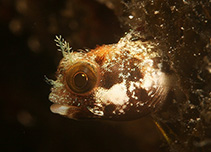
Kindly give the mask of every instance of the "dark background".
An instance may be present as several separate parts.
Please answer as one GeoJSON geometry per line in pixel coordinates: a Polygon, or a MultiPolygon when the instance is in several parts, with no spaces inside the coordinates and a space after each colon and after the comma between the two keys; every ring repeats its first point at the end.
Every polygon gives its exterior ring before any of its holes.
{"type": "Polygon", "coordinates": [[[51,113],[49,108],[51,104],[48,98],[51,86],[45,82],[44,76],[55,79],[54,74],[60,59],[62,58],[61,53],[57,51],[54,40],[55,35],[62,35],[70,44],[74,50],[85,47],[93,48],[97,45],[115,43],[124,33],[124,29],[113,11],[104,5],[94,0],[47,0],[43,1],[39,0],[1,0],[0,3],[0,63],[1,67],[0,80],[0,152],[23,152],[28,151],[33,152],[44,152],[49,151],[53,152],[64,151],[74,152],[117,151],[125,152],[130,151],[166,151],[167,145],[150,118],[143,118],[139,120],[126,122],[88,121],[74,121],[51,113]]]}

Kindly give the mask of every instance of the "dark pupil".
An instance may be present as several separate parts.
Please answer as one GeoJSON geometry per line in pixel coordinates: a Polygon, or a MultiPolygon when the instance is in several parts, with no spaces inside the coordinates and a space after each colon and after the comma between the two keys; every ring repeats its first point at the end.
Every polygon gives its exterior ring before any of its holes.
{"type": "Polygon", "coordinates": [[[88,79],[87,75],[83,72],[78,72],[74,75],[73,80],[73,81],[76,87],[81,88],[83,88],[85,85],[86,87],[86,85],[88,81],[88,79]]]}

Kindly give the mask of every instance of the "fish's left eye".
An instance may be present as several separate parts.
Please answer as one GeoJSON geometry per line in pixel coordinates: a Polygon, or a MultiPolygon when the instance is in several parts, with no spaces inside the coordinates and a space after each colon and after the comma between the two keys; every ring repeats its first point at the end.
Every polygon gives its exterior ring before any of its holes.
{"type": "Polygon", "coordinates": [[[94,67],[91,65],[85,62],[79,62],[69,67],[71,68],[67,70],[66,77],[66,82],[67,86],[73,93],[80,94],[84,94],[89,92],[95,87],[97,80],[97,73],[94,67]]]}
{"type": "Polygon", "coordinates": [[[88,81],[89,81],[89,79],[86,73],[82,72],[77,72],[73,77],[73,82],[76,88],[77,87],[79,89],[81,89],[86,86],[88,81]]]}

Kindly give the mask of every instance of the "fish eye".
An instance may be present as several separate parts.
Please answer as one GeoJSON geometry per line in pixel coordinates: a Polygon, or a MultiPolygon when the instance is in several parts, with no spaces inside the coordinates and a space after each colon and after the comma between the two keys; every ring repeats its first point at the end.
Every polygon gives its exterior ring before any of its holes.
{"type": "Polygon", "coordinates": [[[84,88],[89,80],[89,79],[86,73],[82,72],[78,72],[73,76],[73,80],[74,86],[80,89],[84,88]]]}
{"type": "Polygon", "coordinates": [[[78,62],[70,67],[67,71],[66,76],[66,82],[67,86],[73,93],[80,94],[84,94],[90,92],[95,86],[97,82],[97,75],[96,68],[90,64],[85,62],[78,62]]]}

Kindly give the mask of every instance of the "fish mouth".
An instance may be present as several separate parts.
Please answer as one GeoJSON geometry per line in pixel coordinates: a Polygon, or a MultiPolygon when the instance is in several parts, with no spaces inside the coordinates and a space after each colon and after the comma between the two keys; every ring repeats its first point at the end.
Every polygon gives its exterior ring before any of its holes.
{"type": "Polygon", "coordinates": [[[91,119],[96,118],[96,120],[99,116],[94,115],[91,111],[84,107],[80,107],[69,105],[64,105],[53,103],[50,107],[51,112],[61,115],[65,117],[67,117],[71,119],[79,120],[80,118],[80,120],[91,119]]]}

